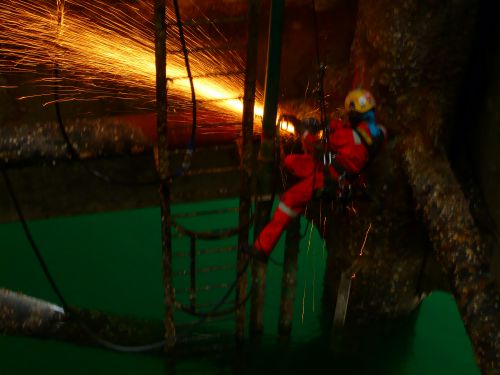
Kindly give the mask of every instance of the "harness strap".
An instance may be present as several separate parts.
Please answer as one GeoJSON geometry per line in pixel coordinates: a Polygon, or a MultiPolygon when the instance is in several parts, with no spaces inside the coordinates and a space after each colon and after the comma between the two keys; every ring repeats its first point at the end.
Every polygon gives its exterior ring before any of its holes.
{"type": "Polygon", "coordinates": [[[339,176],[343,176],[348,179],[348,180],[357,178],[360,175],[357,173],[351,172],[349,171],[341,165],[333,158],[331,162],[331,164],[335,170],[336,170],[339,175],[339,176]]]}

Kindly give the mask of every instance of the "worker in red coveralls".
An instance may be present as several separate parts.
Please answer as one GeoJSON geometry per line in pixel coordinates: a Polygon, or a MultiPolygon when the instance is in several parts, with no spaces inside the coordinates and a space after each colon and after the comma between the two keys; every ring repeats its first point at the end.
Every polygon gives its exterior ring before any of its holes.
{"type": "Polygon", "coordinates": [[[283,232],[291,221],[303,212],[306,206],[314,197],[317,192],[325,189],[333,182],[336,190],[343,180],[352,178],[359,175],[380,146],[384,141],[386,132],[384,128],[375,123],[375,101],[373,97],[366,89],[356,89],[348,93],[345,100],[345,112],[348,116],[349,122],[344,122],[339,119],[331,119],[329,126],[329,133],[327,142],[322,142],[317,135],[320,129],[319,123],[313,119],[304,119],[298,129],[301,134],[304,154],[290,154],[284,160],[284,168],[293,175],[301,180],[289,188],[281,195],[279,204],[271,220],[263,229],[253,243],[252,255],[266,261],[283,232]]]}

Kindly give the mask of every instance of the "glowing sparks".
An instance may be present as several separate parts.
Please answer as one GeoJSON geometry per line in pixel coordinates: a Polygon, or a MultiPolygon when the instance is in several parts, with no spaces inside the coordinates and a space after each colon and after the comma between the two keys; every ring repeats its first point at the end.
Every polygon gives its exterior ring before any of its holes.
{"type": "MultiPolygon", "coordinates": [[[[49,87],[58,84],[61,101],[84,100],[93,100],[109,98],[149,103],[154,103],[155,71],[153,12],[152,1],[138,1],[135,6],[120,4],[113,6],[101,0],[86,1],[68,0],[37,1],[33,0],[4,0],[0,6],[0,43],[2,47],[2,55],[0,59],[0,70],[36,72],[45,67],[47,75],[39,80],[39,85],[49,87]],[[49,74],[54,64],[58,65],[63,76],[58,81],[49,74]]],[[[243,61],[235,51],[215,51],[215,42],[208,31],[198,27],[185,30],[188,49],[201,51],[190,53],[191,68],[193,72],[195,89],[202,105],[219,113],[221,117],[234,117],[242,114],[243,104],[241,98],[244,84],[243,61]],[[219,72],[232,71],[236,69],[242,73],[225,76],[214,76],[219,72]]],[[[177,29],[170,26],[168,34],[167,73],[169,80],[170,110],[189,109],[190,89],[178,40],[177,29]]],[[[255,105],[255,116],[263,116],[263,110],[261,105],[255,105]]],[[[169,23],[175,22],[173,12],[168,9],[166,17],[169,23]]],[[[47,94],[40,95],[50,97],[52,93],[48,90],[47,94]]]]}
{"type": "Polygon", "coordinates": [[[288,121],[284,120],[280,122],[280,131],[293,134],[294,132],[294,127],[292,123],[288,121]]]}
{"type": "Polygon", "coordinates": [[[307,280],[305,280],[303,292],[302,303],[301,321],[302,325],[304,323],[305,309],[305,300],[306,296],[307,280]]]}
{"type": "MultiPolygon", "coordinates": [[[[363,243],[359,252],[359,257],[362,257],[364,254],[364,249],[367,241],[368,235],[372,227],[372,224],[370,223],[365,234],[363,243]]],[[[353,273],[351,277],[353,279],[357,278],[356,277],[356,272],[353,272],[353,273]]]]}
{"type": "Polygon", "coordinates": [[[368,236],[369,233],[372,227],[372,224],[370,223],[366,232],[365,235],[363,243],[359,253],[359,256],[363,256],[364,254],[363,252],[365,247],[368,236]]]}

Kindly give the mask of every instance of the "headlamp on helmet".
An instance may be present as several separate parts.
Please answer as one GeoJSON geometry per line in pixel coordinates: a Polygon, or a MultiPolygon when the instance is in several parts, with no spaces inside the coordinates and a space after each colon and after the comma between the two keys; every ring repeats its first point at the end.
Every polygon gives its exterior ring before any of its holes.
{"type": "Polygon", "coordinates": [[[359,114],[363,114],[375,108],[376,103],[373,97],[370,92],[364,89],[355,89],[348,93],[345,99],[345,113],[349,114],[354,112],[359,114]]]}

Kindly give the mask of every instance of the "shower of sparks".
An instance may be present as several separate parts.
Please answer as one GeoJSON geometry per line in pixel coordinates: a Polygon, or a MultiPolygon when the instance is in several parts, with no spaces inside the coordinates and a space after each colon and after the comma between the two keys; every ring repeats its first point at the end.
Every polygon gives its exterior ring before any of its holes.
{"type": "MultiPolygon", "coordinates": [[[[364,249],[367,241],[368,235],[372,227],[372,224],[370,223],[365,234],[363,243],[360,250],[359,255],[359,257],[362,257],[364,254],[364,249]]],[[[356,277],[356,273],[354,272],[351,277],[353,279],[357,278],[356,277]]]]}
{"type": "Polygon", "coordinates": [[[367,241],[368,235],[372,227],[372,224],[370,223],[365,234],[364,240],[361,248],[359,254],[359,256],[363,256],[364,254],[364,249],[367,241]]]}
{"type": "MultiPolygon", "coordinates": [[[[153,11],[152,1],[138,1],[128,4],[121,2],[110,4],[103,0],[80,1],[76,0],[3,0],[0,6],[0,43],[1,47],[0,72],[26,72],[40,75],[36,83],[47,91],[37,95],[47,98],[47,104],[51,103],[53,86],[58,85],[60,101],[114,99],[145,103],[151,107],[155,99],[155,65],[153,11]],[[57,63],[62,77],[58,79],[50,74],[57,63]]],[[[221,118],[240,118],[243,109],[242,92],[244,85],[244,62],[235,50],[223,51],[211,48],[221,44],[220,37],[215,41],[208,30],[198,26],[185,28],[185,38],[189,50],[203,49],[189,54],[196,93],[202,107],[216,111],[221,118]],[[215,76],[219,72],[227,75],[215,76]]],[[[174,111],[190,110],[190,85],[186,73],[177,28],[169,26],[167,33],[167,73],[169,93],[169,110],[174,111]]],[[[174,12],[168,8],[166,18],[169,24],[175,23],[174,12]]],[[[256,116],[263,116],[263,106],[257,103],[254,110],[256,116]]],[[[255,102],[260,103],[260,94],[255,102]]],[[[221,42],[229,45],[227,40],[221,42]]]]}
{"type": "Polygon", "coordinates": [[[307,278],[305,281],[303,293],[302,304],[301,321],[302,325],[304,323],[305,309],[305,302],[306,294],[307,282],[307,278]]]}
{"type": "Polygon", "coordinates": [[[312,222],[311,221],[311,225],[308,238],[308,242],[307,253],[308,255],[311,247],[311,243],[312,235],[314,227],[314,223],[312,222]]]}

